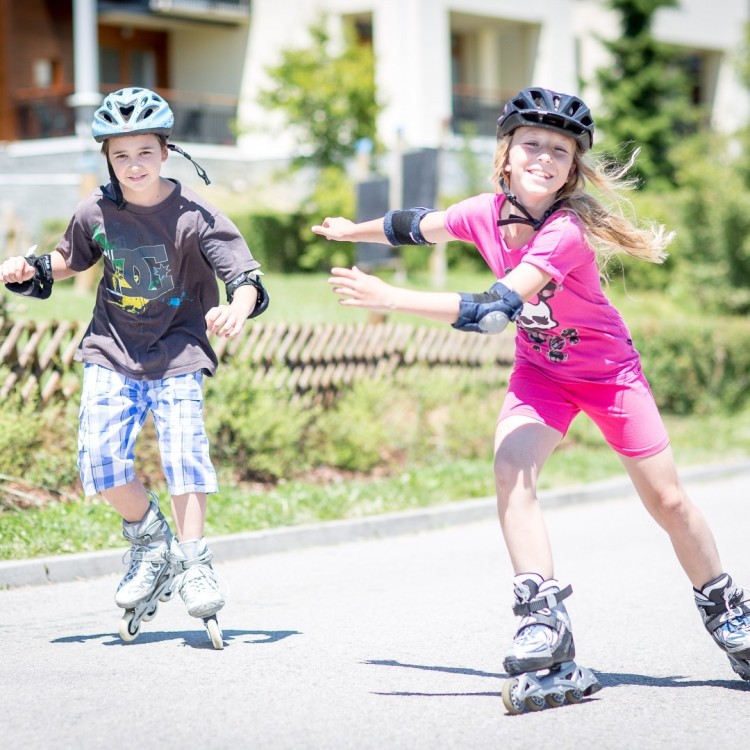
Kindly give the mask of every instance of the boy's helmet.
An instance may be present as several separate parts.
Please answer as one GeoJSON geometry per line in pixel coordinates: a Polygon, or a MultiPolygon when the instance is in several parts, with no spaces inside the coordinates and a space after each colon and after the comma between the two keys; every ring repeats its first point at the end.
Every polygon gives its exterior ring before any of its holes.
{"type": "Polygon", "coordinates": [[[525,88],[507,102],[497,124],[497,139],[512,132],[517,128],[524,126],[548,128],[575,138],[583,152],[590,149],[593,143],[594,122],[589,109],[582,100],[575,96],[556,92],[542,88],[525,88]]]}
{"type": "Polygon", "coordinates": [[[124,135],[152,133],[169,137],[174,123],[174,115],[166,101],[156,93],[148,89],[131,87],[122,89],[108,95],[94,114],[92,129],[95,140],[101,142],[112,137],[124,135]]]}

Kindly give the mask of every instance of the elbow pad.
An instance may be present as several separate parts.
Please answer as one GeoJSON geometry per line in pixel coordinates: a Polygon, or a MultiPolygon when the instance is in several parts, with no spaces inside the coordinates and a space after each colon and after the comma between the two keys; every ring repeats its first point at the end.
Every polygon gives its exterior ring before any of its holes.
{"type": "Polygon", "coordinates": [[[231,304],[236,289],[244,285],[250,285],[256,288],[257,294],[255,307],[248,317],[250,319],[258,316],[264,312],[268,307],[270,300],[268,293],[260,279],[259,272],[243,272],[231,282],[226,285],[226,294],[228,303],[231,304]]]}
{"type": "Polygon", "coordinates": [[[420,222],[425,215],[436,210],[422,207],[400,210],[391,210],[384,216],[384,230],[387,240],[392,246],[415,245],[428,245],[433,244],[426,240],[420,229],[420,222]]]}
{"type": "Polygon", "coordinates": [[[26,262],[35,269],[35,273],[34,277],[24,282],[16,283],[6,283],[5,286],[10,292],[24,296],[42,299],[46,299],[50,297],[54,281],[51,264],[51,257],[48,253],[41,256],[29,255],[25,257],[26,262]]]}
{"type": "Polygon", "coordinates": [[[487,292],[480,294],[460,293],[461,298],[458,319],[451,325],[458,330],[490,334],[498,334],[506,328],[509,322],[516,320],[520,313],[524,303],[520,296],[498,280],[487,292]]]}

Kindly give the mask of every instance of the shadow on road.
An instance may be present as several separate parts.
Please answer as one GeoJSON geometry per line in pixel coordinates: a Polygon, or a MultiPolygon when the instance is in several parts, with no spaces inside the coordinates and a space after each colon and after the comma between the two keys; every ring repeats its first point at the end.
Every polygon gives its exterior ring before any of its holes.
{"type": "MultiPolygon", "coordinates": [[[[104,641],[103,645],[127,647],[174,640],[182,640],[185,646],[196,648],[212,648],[206,633],[201,627],[195,630],[169,631],[142,631],[134,641],[127,643],[121,640],[116,633],[102,633],[73,635],[55,639],[50,642],[56,644],[62,644],[83,643],[87,641],[109,639],[104,641]]],[[[234,641],[250,645],[274,643],[293,635],[299,635],[300,631],[282,630],[284,631],[223,630],[223,640],[228,646],[234,641]]]]}
{"type": "MultiPolygon", "coordinates": [[[[681,676],[667,676],[659,677],[630,673],[611,673],[591,669],[603,687],[636,686],[672,688],[713,687],[742,691],[750,691],[750,683],[739,680],[691,680],[681,676]]],[[[364,664],[379,666],[387,666],[491,678],[505,680],[510,676],[505,673],[495,673],[467,668],[403,663],[395,660],[366,660],[364,664]]],[[[377,695],[442,697],[449,696],[499,696],[501,692],[446,693],[401,692],[373,693],[377,695]]]]}

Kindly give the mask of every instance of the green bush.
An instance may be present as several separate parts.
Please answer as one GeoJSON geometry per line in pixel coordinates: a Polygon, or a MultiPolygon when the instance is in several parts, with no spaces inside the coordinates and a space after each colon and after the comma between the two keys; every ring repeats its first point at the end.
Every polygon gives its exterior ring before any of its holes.
{"type": "Polygon", "coordinates": [[[78,474],[76,466],[77,446],[77,416],[74,403],[41,409],[34,396],[24,400],[13,394],[0,402],[0,473],[6,477],[19,478],[24,485],[65,490],[76,484],[78,474]]]}
{"type": "Polygon", "coordinates": [[[207,431],[211,440],[213,460],[240,480],[275,480],[310,469],[311,461],[304,442],[318,413],[317,407],[306,406],[301,400],[292,400],[292,394],[267,382],[254,384],[251,379],[252,373],[244,363],[222,366],[221,376],[206,380],[204,413],[207,431]]]}
{"type": "Polygon", "coordinates": [[[731,413],[747,406],[750,400],[750,328],[745,320],[728,318],[706,320],[702,322],[654,321],[632,327],[634,342],[642,357],[644,370],[660,407],[664,412],[678,415],[707,414],[715,410],[731,413]]]}

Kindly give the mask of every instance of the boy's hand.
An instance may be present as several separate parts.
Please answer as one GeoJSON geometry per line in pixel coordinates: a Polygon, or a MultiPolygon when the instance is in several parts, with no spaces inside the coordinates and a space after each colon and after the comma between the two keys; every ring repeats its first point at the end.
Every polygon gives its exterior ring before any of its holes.
{"type": "Polygon", "coordinates": [[[230,305],[220,305],[212,308],[207,312],[205,318],[208,332],[215,335],[225,338],[234,338],[238,336],[242,330],[248,315],[230,305]]]}
{"type": "Polygon", "coordinates": [[[364,273],[355,266],[350,269],[335,267],[330,270],[332,275],[327,281],[332,287],[332,291],[340,297],[339,302],[343,305],[385,311],[394,309],[393,297],[395,292],[395,288],[376,276],[364,273]]]}
{"type": "Polygon", "coordinates": [[[35,275],[35,268],[26,261],[25,257],[21,256],[15,256],[4,261],[0,266],[0,282],[5,283],[21,283],[31,280],[35,275]]]}

